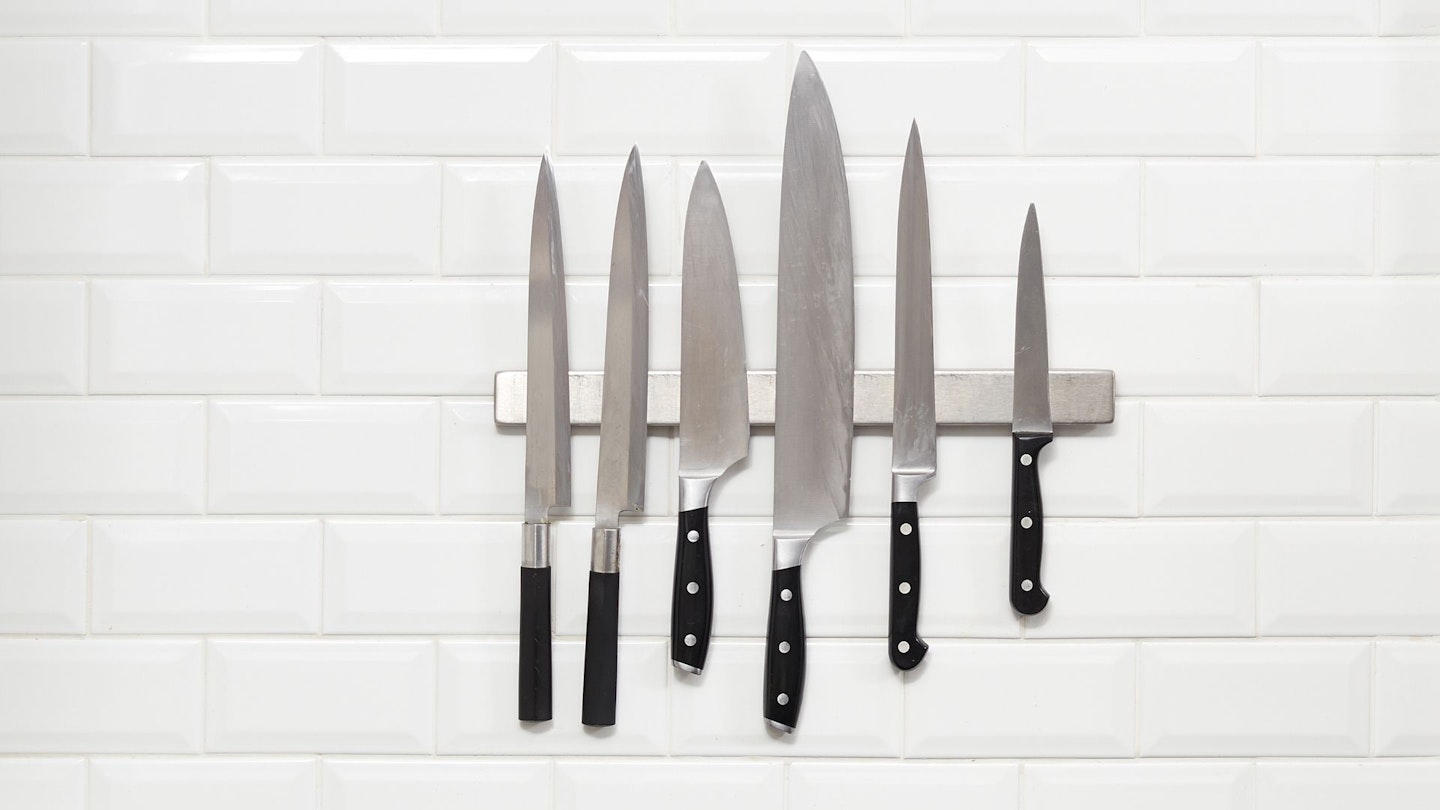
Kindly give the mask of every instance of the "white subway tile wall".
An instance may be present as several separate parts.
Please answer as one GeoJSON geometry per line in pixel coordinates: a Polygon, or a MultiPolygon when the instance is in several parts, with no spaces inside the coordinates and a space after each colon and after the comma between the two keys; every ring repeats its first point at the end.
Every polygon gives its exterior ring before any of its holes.
{"type": "Polygon", "coordinates": [[[7,810],[471,810],[478,807],[807,810],[940,805],[992,810],[1333,810],[1440,807],[1440,181],[1440,3],[1428,0],[527,0],[0,0],[0,808],[7,810]],[[524,367],[529,234],[538,157],[551,155],[559,193],[573,369],[601,369],[614,207],[626,151],[641,149],[650,243],[651,368],[678,369],[684,208],[701,159],[713,167],[736,245],[749,368],[774,368],[780,164],[789,78],[803,49],[825,76],[846,154],[857,274],[857,368],[892,367],[897,185],[910,120],[924,137],[932,212],[937,368],[1009,368],[1013,356],[1014,271],[1026,205],[1037,204],[1045,249],[1052,365],[1116,371],[1115,424],[1062,428],[1044,458],[1046,611],[1021,618],[1008,605],[1008,428],[942,428],[937,479],[922,491],[924,663],[901,676],[886,659],[890,433],[866,428],[856,435],[850,520],[806,558],[808,685],[800,730],[779,736],[759,718],[772,541],[774,431],[758,428],[744,462],[713,493],[715,636],[703,676],[675,672],[667,661],[678,442],[673,428],[651,431],[644,515],[625,521],[618,726],[598,733],[578,723],[598,434],[576,430],[572,503],[554,527],[555,720],[533,725],[514,720],[524,432],[494,424],[494,374],[524,367]]]}

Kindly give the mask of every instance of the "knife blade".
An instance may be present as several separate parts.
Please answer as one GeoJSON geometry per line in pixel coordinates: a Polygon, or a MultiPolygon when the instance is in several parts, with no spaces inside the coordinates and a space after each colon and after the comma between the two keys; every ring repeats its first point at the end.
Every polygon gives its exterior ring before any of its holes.
{"type": "Polygon", "coordinates": [[[524,518],[522,534],[521,600],[519,647],[519,720],[544,721],[552,718],[551,587],[549,508],[571,505],[571,474],[567,323],[562,245],[554,178],[548,156],[541,159],[533,210],[528,295],[526,423],[524,518]]]}
{"type": "Polygon", "coordinates": [[[779,242],[775,441],[774,559],[766,646],[764,715],[769,725],[783,732],[794,731],[800,714],[805,674],[805,644],[800,567],[807,545],[822,529],[847,516],[853,427],[854,343],[853,258],[848,191],[841,146],[831,103],[812,59],[803,51],[797,64],[789,101],[783,158],[779,242]]]}
{"type": "Polygon", "coordinates": [[[914,668],[923,658],[929,647],[918,635],[921,563],[918,489],[936,474],[936,438],[930,236],[927,186],[918,124],[912,122],[902,172],[897,241],[896,322],[892,462],[892,489],[888,653],[893,665],[902,671],[914,668]]]}
{"type": "Polygon", "coordinates": [[[738,281],[732,242],[723,201],[709,165],[701,161],[691,192],[685,221],[681,308],[682,330],[679,435],[679,518],[673,587],[671,641],[672,663],[684,672],[701,673],[707,655],[713,609],[713,581],[709,546],[708,501],[714,482],[748,453],[749,427],[747,379],[738,281]]]}
{"type": "Polygon", "coordinates": [[[615,724],[618,652],[620,512],[642,511],[646,469],[648,366],[648,259],[645,204],[638,147],[632,148],[624,170],[615,223],[609,279],[595,525],[592,540],[582,698],[582,724],[608,727],[615,724]]]}
{"type": "Polygon", "coordinates": [[[1033,204],[1029,207],[1022,237],[1017,281],[1012,442],[1012,500],[1010,600],[1016,611],[1028,615],[1036,614],[1046,607],[1049,597],[1040,580],[1043,531],[1043,514],[1038,466],[1040,450],[1054,440],[1050,405],[1047,323],[1041,247],[1036,209],[1033,204]]]}

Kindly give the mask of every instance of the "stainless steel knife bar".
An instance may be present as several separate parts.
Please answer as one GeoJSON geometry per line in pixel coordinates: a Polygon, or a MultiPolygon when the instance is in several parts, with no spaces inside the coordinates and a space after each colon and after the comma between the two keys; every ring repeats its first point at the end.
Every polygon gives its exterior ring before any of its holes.
{"type": "MultiPolygon", "coordinates": [[[[1010,425],[1012,418],[1014,372],[1006,370],[938,371],[935,376],[936,420],[938,425],[1010,425]]],[[[1110,370],[1063,370],[1049,372],[1051,406],[1054,424],[1108,424],[1114,421],[1114,372],[1110,370]]],[[[893,371],[861,371],[855,375],[854,424],[861,426],[880,426],[892,424],[893,371]]],[[[680,372],[650,371],[648,394],[648,423],[653,426],[677,426],[679,417],[680,372]]],[[[500,371],[495,376],[495,423],[502,425],[524,425],[526,420],[526,371],[500,371]]],[[[579,426],[599,425],[601,409],[602,374],[598,372],[570,372],[570,415],[572,424],[579,426]]],[[[773,371],[749,371],[748,375],[750,424],[755,427],[775,424],[775,375],[773,371]]]]}

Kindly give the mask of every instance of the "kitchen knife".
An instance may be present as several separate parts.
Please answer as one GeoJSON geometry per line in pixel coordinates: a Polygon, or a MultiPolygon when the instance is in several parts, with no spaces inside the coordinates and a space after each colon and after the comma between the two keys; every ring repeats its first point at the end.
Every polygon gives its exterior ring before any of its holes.
{"type": "Polygon", "coordinates": [[[936,473],[936,441],[930,239],[927,187],[918,124],[912,123],[902,172],[897,243],[896,317],[894,381],[889,616],[889,657],[896,668],[907,671],[920,663],[929,648],[917,631],[920,596],[921,555],[918,513],[918,490],[936,473]]]}
{"type": "Polygon", "coordinates": [[[548,158],[541,159],[532,220],[528,299],[525,482],[519,649],[519,720],[544,721],[552,718],[551,647],[551,577],[548,511],[551,507],[571,505],[571,469],[567,331],[562,248],[554,179],[548,158]]]}
{"type": "Polygon", "coordinates": [[[610,726],[615,724],[618,650],[620,512],[643,510],[648,380],[648,265],[646,219],[639,151],[632,148],[624,170],[613,236],[607,311],[595,526],[592,535],[582,699],[582,724],[593,726],[610,726]]]}
{"type": "Polygon", "coordinates": [[[765,661],[764,717],[771,726],[786,733],[795,730],[802,701],[805,672],[805,643],[800,566],[808,543],[820,530],[847,516],[853,424],[854,351],[853,256],[847,182],[834,114],[820,75],[808,54],[802,52],[796,68],[790,97],[783,154],[779,240],[775,440],[774,558],[765,661]]]}
{"type": "Polygon", "coordinates": [[[672,604],[671,651],[674,666],[697,675],[704,667],[711,630],[713,599],[707,503],[713,484],[729,467],[749,453],[748,391],[739,292],[733,248],[722,198],[708,164],[702,161],[691,191],[685,223],[682,268],[680,416],[679,423],[679,517],[672,604]]]}
{"type": "Polygon", "coordinates": [[[1049,394],[1049,373],[1046,311],[1041,251],[1036,210],[1033,204],[1029,207],[1022,237],[1017,283],[1012,440],[1012,500],[1010,600],[1014,610],[1031,616],[1046,608],[1049,597],[1040,581],[1043,529],[1043,516],[1038,468],[1040,450],[1053,440],[1053,431],[1049,394]]]}

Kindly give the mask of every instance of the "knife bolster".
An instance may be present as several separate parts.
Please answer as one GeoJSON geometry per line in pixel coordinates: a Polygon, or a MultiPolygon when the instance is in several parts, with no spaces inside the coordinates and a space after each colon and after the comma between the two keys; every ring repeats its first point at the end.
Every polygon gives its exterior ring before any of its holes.
{"type": "Polygon", "coordinates": [[[549,523],[523,523],[522,528],[522,556],[521,565],[525,568],[550,568],[550,560],[549,523]]]}
{"type": "Polygon", "coordinates": [[[687,477],[682,475],[679,480],[679,511],[685,512],[708,507],[708,500],[716,478],[712,477],[687,477]]]}

